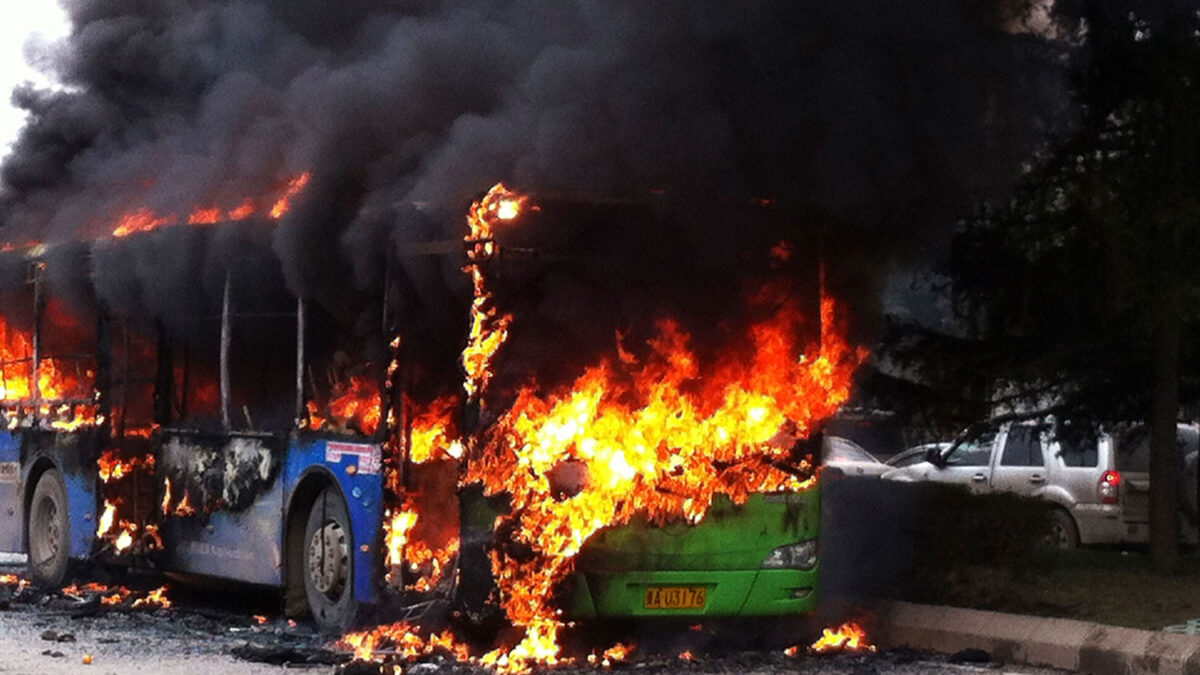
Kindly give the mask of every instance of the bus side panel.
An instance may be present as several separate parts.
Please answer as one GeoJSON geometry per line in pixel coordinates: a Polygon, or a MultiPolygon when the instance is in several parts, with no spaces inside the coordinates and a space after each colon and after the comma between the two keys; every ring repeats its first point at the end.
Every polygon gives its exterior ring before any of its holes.
{"type": "Polygon", "coordinates": [[[251,583],[276,586],[282,583],[283,484],[278,471],[281,454],[287,454],[283,441],[271,437],[167,434],[160,455],[160,473],[171,481],[171,504],[177,505],[185,493],[196,512],[192,516],[170,515],[165,518],[161,530],[164,539],[166,568],[173,571],[204,575],[251,583]]]}
{"type": "Polygon", "coordinates": [[[96,476],[78,473],[67,473],[64,477],[67,490],[71,533],[70,542],[70,556],[77,559],[90,557],[95,541],[96,519],[96,476]]]}
{"type": "Polygon", "coordinates": [[[175,571],[206,575],[251,583],[275,586],[282,585],[282,488],[281,481],[275,481],[273,488],[256,498],[246,510],[238,512],[216,511],[208,517],[170,518],[163,524],[162,531],[168,555],[168,568],[175,571]]]}
{"type": "Polygon", "coordinates": [[[20,442],[18,437],[13,434],[0,432],[0,552],[22,552],[23,507],[21,500],[20,442]]]}
{"type": "Polygon", "coordinates": [[[321,467],[329,472],[338,484],[347,503],[353,535],[354,597],[361,603],[375,603],[378,599],[377,577],[382,567],[382,556],[380,550],[382,544],[383,506],[382,447],[378,444],[346,442],[322,439],[302,439],[296,443],[288,453],[284,470],[284,478],[289,490],[287,503],[291,504],[291,493],[307,473],[315,467],[321,467]]]}
{"type": "Polygon", "coordinates": [[[94,549],[97,511],[98,476],[97,459],[99,455],[100,432],[93,427],[69,432],[28,429],[9,435],[11,442],[20,443],[23,438],[22,478],[21,485],[27,489],[35,489],[28,481],[28,474],[41,457],[47,459],[61,474],[67,490],[70,533],[70,558],[88,558],[94,549]]]}

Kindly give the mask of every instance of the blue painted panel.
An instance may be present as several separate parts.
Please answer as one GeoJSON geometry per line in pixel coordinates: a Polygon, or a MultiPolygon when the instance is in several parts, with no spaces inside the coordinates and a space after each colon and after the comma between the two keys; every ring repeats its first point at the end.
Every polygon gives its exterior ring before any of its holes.
{"type": "Polygon", "coordinates": [[[9,432],[0,432],[0,552],[19,552],[23,550],[22,544],[23,508],[21,501],[21,477],[23,473],[20,466],[20,438],[9,432]]]}
{"type": "Polygon", "coordinates": [[[280,480],[276,480],[268,491],[258,496],[246,510],[237,512],[217,511],[207,517],[167,518],[163,524],[162,531],[169,556],[169,567],[173,570],[275,586],[281,585],[283,490],[280,480]]]}
{"type": "Polygon", "coordinates": [[[354,590],[355,597],[359,602],[372,603],[377,602],[379,585],[377,577],[383,565],[382,540],[383,514],[383,484],[380,445],[321,439],[301,439],[290,448],[284,465],[284,481],[287,486],[289,502],[292,490],[312,467],[323,467],[332,475],[341,489],[349,510],[353,540],[354,590]],[[352,474],[346,471],[350,467],[354,467],[352,474]]]}
{"type": "Polygon", "coordinates": [[[95,472],[87,472],[82,475],[78,473],[64,473],[63,477],[66,485],[69,505],[70,531],[70,555],[74,558],[87,558],[91,553],[95,538],[96,499],[97,478],[95,472]]]}

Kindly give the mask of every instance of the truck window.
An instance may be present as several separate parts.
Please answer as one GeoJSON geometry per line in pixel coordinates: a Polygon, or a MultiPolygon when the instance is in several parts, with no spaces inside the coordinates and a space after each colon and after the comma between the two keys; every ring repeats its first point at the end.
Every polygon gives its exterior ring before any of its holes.
{"type": "Polygon", "coordinates": [[[1037,428],[1030,426],[1013,426],[1007,436],[1001,462],[1002,466],[1022,466],[1026,467],[1043,466],[1044,462],[1040,444],[1040,434],[1037,428]]]}
{"type": "Polygon", "coordinates": [[[1066,436],[1061,436],[1056,439],[1059,445],[1059,455],[1066,467],[1082,467],[1093,468],[1098,465],[1098,440],[1094,435],[1082,438],[1066,436]]]}

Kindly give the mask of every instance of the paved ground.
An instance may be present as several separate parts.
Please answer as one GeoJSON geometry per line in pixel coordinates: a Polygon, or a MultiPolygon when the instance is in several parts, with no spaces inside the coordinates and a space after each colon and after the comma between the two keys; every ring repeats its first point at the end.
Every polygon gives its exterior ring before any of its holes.
{"type": "MultiPolygon", "coordinates": [[[[246,642],[277,645],[281,635],[293,630],[301,642],[307,633],[302,626],[292,630],[283,620],[274,619],[264,626],[248,625],[254,620],[247,615],[244,625],[232,625],[229,619],[215,620],[180,610],[158,610],[134,613],[113,613],[97,617],[70,618],[46,609],[30,608],[0,612],[0,673],[48,675],[88,673],[120,675],[137,674],[189,675],[203,673],[238,675],[278,675],[298,669],[313,673],[335,673],[336,666],[291,664],[286,667],[243,661],[230,654],[234,648],[246,642]],[[73,642],[48,641],[42,637],[47,630],[73,635],[73,642]],[[93,657],[90,666],[82,663],[86,653],[93,657]]],[[[902,674],[1014,673],[1045,675],[1061,671],[945,663],[945,659],[915,654],[887,654],[880,656],[792,657],[758,652],[698,657],[692,663],[664,657],[648,657],[618,668],[643,673],[691,673],[698,675],[741,673],[761,675],[798,672],[859,675],[891,673],[902,674]]],[[[457,664],[432,662],[409,672],[425,674],[480,671],[457,664]]],[[[570,668],[565,673],[599,672],[599,669],[570,668]]]]}
{"type": "MultiPolygon", "coordinates": [[[[309,626],[293,624],[278,615],[275,595],[236,587],[201,590],[176,587],[166,593],[175,605],[168,609],[132,608],[132,600],[163,580],[155,578],[114,609],[99,602],[105,593],[80,591],[73,596],[22,591],[8,585],[0,596],[0,673],[39,675],[90,673],[120,675],[148,673],[168,675],[202,674],[255,675],[294,672],[359,674],[373,672],[362,664],[329,665],[328,660],[340,658],[309,626]],[[251,662],[235,656],[250,644],[259,654],[292,660],[285,666],[251,662]],[[297,659],[326,660],[322,663],[297,663],[297,659]]],[[[715,632],[706,631],[707,643],[696,647],[693,661],[676,658],[683,640],[696,639],[685,627],[679,635],[666,628],[647,635],[644,644],[659,643],[655,654],[636,653],[633,662],[613,668],[648,675],[672,673],[773,675],[794,672],[865,675],[877,673],[909,674],[1016,673],[1027,675],[1052,675],[1061,671],[982,664],[950,664],[945,657],[903,649],[876,655],[858,655],[786,657],[779,649],[736,651],[715,632]]],[[[470,665],[437,660],[407,667],[408,675],[475,674],[488,672],[470,665]]],[[[574,667],[554,671],[566,675],[602,672],[600,668],[574,667]]],[[[15,571],[0,567],[0,573],[15,571]]]]}

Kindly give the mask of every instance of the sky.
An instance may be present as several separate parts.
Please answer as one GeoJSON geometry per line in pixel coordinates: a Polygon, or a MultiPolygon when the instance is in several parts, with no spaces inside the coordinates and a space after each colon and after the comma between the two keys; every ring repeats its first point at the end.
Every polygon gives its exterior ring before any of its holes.
{"type": "Polygon", "coordinates": [[[31,81],[43,86],[51,86],[51,80],[27,64],[26,47],[31,42],[47,42],[65,36],[69,30],[64,12],[55,0],[30,0],[26,2],[7,2],[0,12],[0,158],[7,156],[12,143],[25,121],[24,111],[13,108],[10,101],[13,88],[23,82],[31,81]]]}

